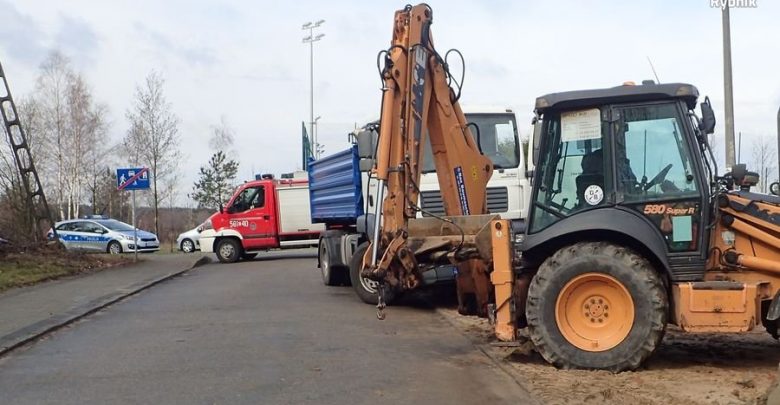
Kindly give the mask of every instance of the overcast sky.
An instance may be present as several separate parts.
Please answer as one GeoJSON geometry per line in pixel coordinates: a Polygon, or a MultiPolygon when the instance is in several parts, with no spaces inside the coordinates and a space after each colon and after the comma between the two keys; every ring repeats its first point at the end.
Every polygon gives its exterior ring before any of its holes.
{"type": "MultiPolygon", "coordinates": [[[[52,48],[63,51],[87,80],[99,100],[110,107],[112,141],[119,142],[128,128],[124,113],[131,104],[134,88],[153,69],[164,74],[166,94],[180,120],[183,152],[181,194],[189,193],[198,169],[213,152],[208,148],[209,128],[225,116],[236,132],[236,147],[240,156],[242,180],[257,172],[281,173],[300,168],[300,123],[309,119],[309,47],[301,43],[303,22],[326,19],[319,31],[326,36],[315,44],[315,115],[320,116],[320,138],[328,154],[346,147],[346,133],[356,124],[378,117],[381,97],[375,54],[390,43],[393,13],[406,3],[394,1],[308,1],[176,0],[88,1],[0,0],[0,58],[16,97],[32,92],[39,65],[52,48]]],[[[458,47],[466,59],[466,76],[462,104],[508,106],[517,109],[521,134],[528,131],[534,97],[550,92],[614,86],[628,80],[639,81],[653,77],[646,57],[650,57],[662,82],[690,82],[711,99],[719,113],[718,134],[723,134],[723,84],[720,10],[710,8],[710,0],[580,1],[550,0],[432,1],[434,40],[440,51],[458,47]]],[[[732,9],[732,25],[736,130],[750,136],[776,133],[776,113],[780,102],[780,23],[780,1],[758,0],[756,9],[732,9]]]]}

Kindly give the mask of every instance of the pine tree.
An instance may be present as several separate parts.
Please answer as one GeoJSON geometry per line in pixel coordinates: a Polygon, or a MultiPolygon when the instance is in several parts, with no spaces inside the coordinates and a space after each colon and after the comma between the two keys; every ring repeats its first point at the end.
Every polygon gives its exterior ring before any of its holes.
{"type": "Polygon", "coordinates": [[[210,159],[208,164],[200,168],[199,179],[193,184],[193,191],[189,196],[198,203],[199,208],[206,208],[215,209],[225,202],[235,185],[233,182],[236,177],[239,165],[237,161],[233,160],[229,160],[223,151],[217,151],[210,159]]]}

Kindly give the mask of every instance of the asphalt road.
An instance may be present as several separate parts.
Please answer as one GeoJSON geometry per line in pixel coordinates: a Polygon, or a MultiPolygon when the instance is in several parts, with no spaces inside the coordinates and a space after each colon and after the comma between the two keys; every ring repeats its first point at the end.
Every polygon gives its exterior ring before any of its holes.
{"type": "Polygon", "coordinates": [[[321,283],[313,255],[285,252],[231,265],[211,264],[159,285],[0,360],[0,403],[172,403],[335,404],[462,404],[529,403],[528,394],[469,343],[466,339],[432,309],[418,306],[390,307],[387,320],[376,321],[374,308],[359,302],[350,287],[325,287],[321,283]]]}

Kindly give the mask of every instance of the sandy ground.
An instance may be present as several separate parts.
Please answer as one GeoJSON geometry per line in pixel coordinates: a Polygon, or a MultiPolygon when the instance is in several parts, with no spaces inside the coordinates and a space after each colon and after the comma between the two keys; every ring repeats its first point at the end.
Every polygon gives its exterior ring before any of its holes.
{"type": "Polygon", "coordinates": [[[777,378],[780,359],[780,344],[762,329],[743,335],[713,334],[701,335],[685,334],[671,327],[667,331],[661,346],[640,370],[615,374],[601,371],[559,370],[550,365],[536,352],[528,339],[523,337],[519,347],[496,347],[490,324],[485,319],[459,316],[454,309],[440,309],[441,313],[481,349],[505,368],[538,399],[549,404],[583,403],[604,404],[765,404],[767,392],[777,378]]]}

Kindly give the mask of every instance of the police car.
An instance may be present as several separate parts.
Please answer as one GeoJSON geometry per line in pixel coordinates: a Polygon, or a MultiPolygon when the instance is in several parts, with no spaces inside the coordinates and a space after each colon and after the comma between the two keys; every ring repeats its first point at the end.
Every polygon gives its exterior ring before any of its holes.
{"type": "MultiPolygon", "coordinates": [[[[159,240],[155,234],[141,230],[137,231],[138,241],[134,240],[134,228],[130,225],[116,220],[103,217],[88,217],[83,219],[75,219],[58,222],[54,225],[59,238],[67,250],[73,250],[93,252],[105,252],[113,254],[119,254],[125,252],[134,252],[137,248],[139,252],[153,252],[159,250],[159,240]]],[[[48,235],[49,239],[53,239],[53,233],[50,229],[48,235]]]]}

